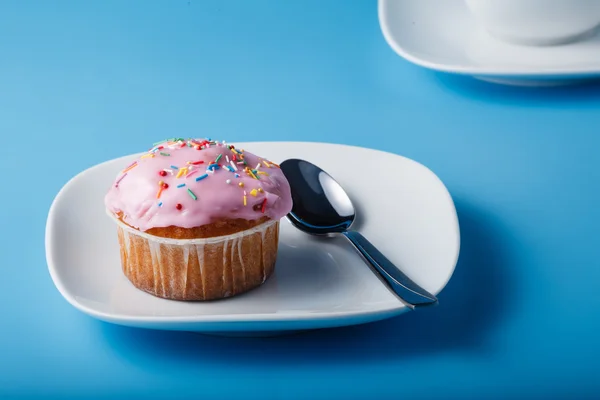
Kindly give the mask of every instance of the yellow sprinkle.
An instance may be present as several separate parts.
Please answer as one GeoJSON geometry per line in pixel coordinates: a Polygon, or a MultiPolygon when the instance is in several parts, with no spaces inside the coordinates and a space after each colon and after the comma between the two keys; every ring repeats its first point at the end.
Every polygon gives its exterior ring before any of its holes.
{"type": "Polygon", "coordinates": [[[180,169],[179,168],[178,175],[177,173],[176,178],[179,178],[184,175],[187,174],[188,170],[188,169],[184,167],[180,169]]]}
{"type": "Polygon", "coordinates": [[[247,172],[253,177],[253,178],[258,180],[258,179],[250,169],[249,168],[247,172]]]}
{"type": "Polygon", "coordinates": [[[164,183],[161,179],[158,183],[159,186],[162,187],[163,187],[164,183]]]}
{"type": "Polygon", "coordinates": [[[239,187],[244,187],[244,183],[243,182],[239,182],[238,186],[239,184],[239,187]]]}
{"type": "Polygon", "coordinates": [[[140,157],[140,159],[143,159],[149,157],[154,157],[156,156],[152,153],[148,153],[150,154],[146,154],[140,157]]]}
{"type": "Polygon", "coordinates": [[[254,189],[249,193],[253,196],[256,197],[258,192],[256,189],[254,189]]]}
{"type": "Polygon", "coordinates": [[[261,175],[265,175],[269,176],[269,174],[263,171],[257,171],[257,173],[261,175]]]}
{"type": "Polygon", "coordinates": [[[137,166],[139,164],[136,164],[138,163],[134,164],[123,170],[122,173],[125,173],[131,170],[137,166]]]}
{"type": "Polygon", "coordinates": [[[270,166],[267,162],[263,160],[263,164],[268,168],[270,168],[270,166]]]}
{"type": "Polygon", "coordinates": [[[247,204],[247,197],[245,196],[243,196],[243,201],[245,207],[247,204]]]}
{"type": "Polygon", "coordinates": [[[161,194],[163,190],[162,184],[158,191],[156,197],[157,199],[160,198],[161,194]]]}
{"type": "Polygon", "coordinates": [[[263,189],[262,188],[258,188],[258,192],[262,193],[263,191],[263,189]]]}

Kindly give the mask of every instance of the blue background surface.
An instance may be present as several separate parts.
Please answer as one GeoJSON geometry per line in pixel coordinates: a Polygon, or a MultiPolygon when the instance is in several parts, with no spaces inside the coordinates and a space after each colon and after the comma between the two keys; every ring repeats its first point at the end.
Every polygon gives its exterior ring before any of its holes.
{"type": "Polygon", "coordinates": [[[0,3],[0,131],[4,147],[1,157],[0,222],[4,234],[0,247],[2,321],[0,335],[0,396],[111,396],[118,393],[148,398],[181,395],[197,398],[441,398],[591,398],[600,396],[599,362],[600,200],[600,84],[552,89],[521,89],[496,86],[464,78],[435,74],[407,63],[390,49],[379,30],[376,1],[181,1],[5,1],[0,3]],[[445,183],[456,201],[462,232],[462,251],[455,275],[441,295],[439,307],[374,324],[270,339],[236,339],[126,328],[98,322],[71,307],[56,290],[47,271],[43,245],[46,216],[53,197],[70,177],[99,162],[136,152],[160,138],[182,135],[210,135],[232,141],[272,140],[323,141],[365,146],[401,154],[429,166],[445,183]]]}

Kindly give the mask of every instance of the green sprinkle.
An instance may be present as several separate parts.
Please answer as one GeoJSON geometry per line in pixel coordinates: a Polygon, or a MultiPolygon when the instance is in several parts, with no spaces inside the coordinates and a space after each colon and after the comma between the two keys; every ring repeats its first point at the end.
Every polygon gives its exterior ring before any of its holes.
{"type": "Polygon", "coordinates": [[[153,146],[156,146],[166,142],[168,140],[161,140],[161,141],[154,143],[153,146]]]}
{"type": "Polygon", "coordinates": [[[170,154],[162,152],[160,152],[160,155],[166,156],[170,156],[170,154]]]}
{"type": "Polygon", "coordinates": [[[188,187],[187,191],[190,196],[195,200],[197,200],[197,197],[188,187]]]}
{"type": "Polygon", "coordinates": [[[217,164],[222,157],[222,154],[219,154],[216,159],[215,161],[217,164]]]}

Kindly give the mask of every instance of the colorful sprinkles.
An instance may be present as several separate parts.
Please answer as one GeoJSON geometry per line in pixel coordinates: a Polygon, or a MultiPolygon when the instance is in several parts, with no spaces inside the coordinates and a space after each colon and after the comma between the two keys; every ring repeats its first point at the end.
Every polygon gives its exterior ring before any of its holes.
{"type": "Polygon", "coordinates": [[[187,191],[190,196],[195,200],[197,200],[197,197],[188,187],[187,191]]]}
{"type": "Polygon", "coordinates": [[[187,174],[188,169],[184,167],[184,168],[179,169],[178,174],[177,173],[176,178],[179,178],[184,175],[187,174]]]}
{"type": "Polygon", "coordinates": [[[139,164],[137,163],[139,162],[135,161],[134,162],[124,169],[122,172],[125,173],[134,168],[139,164]]]}
{"type": "MultiPolygon", "coordinates": [[[[225,141],[219,142],[209,138],[201,139],[170,138],[155,143],[148,152],[122,170],[122,175],[115,181],[114,186],[118,187],[122,180],[127,177],[128,172],[140,165],[146,159],[154,158],[158,155],[167,157],[171,156],[171,152],[184,148],[203,150],[210,148],[219,147],[221,152],[212,161],[198,160],[198,157],[194,157],[183,165],[168,165],[168,168],[159,169],[157,173],[160,178],[178,179],[182,178],[186,179],[196,175],[195,182],[199,182],[208,178],[212,179],[224,173],[232,173],[234,177],[238,179],[245,175],[251,179],[239,180],[237,185],[242,193],[241,202],[244,206],[248,206],[248,196],[259,197],[261,202],[252,206],[256,210],[265,213],[267,200],[264,196],[264,191],[259,182],[253,183],[255,179],[260,181],[271,175],[261,170],[263,166],[267,168],[280,167],[275,163],[260,158],[254,169],[249,166],[243,149],[237,149],[232,145],[227,145],[225,141]],[[201,165],[207,163],[206,167],[201,165]],[[221,170],[225,172],[217,172],[221,170]]],[[[162,180],[157,180],[158,188],[156,195],[158,207],[162,207],[166,201],[168,205],[169,196],[164,197],[165,191],[170,185],[162,180]]],[[[176,184],[176,188],[186,188],[187,193],[195,201],[199,199],[195,192],[185,183],[176,184]]],[[[184,209],[182,204],[176,202],[175,207],[178,211],[184,209]]],[[[224,182],[228,185],[232,185],[232,179],[224,177],[224,182]]]]}
{"type": "Polygon", "coordinates": [[[115,187],[119,187],[118,186],[123,179],[127,176],[127,173],[124,173],[120,178],[119,177],[115,183],[115,187]]]}
{"type": "Polygon", "coordinates": [[[262,203],[261,210],[261,211],[264,215],[266,207],[267,199],[265,198],[262,203]]]}

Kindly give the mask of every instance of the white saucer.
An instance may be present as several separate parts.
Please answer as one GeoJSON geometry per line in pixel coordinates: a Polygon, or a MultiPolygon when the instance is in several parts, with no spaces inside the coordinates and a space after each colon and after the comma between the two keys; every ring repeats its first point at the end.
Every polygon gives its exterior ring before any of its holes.
{"type": "MultiPolygon", "coordinates": [[[[46,230],[46,255],[50,273],[59,292],[76,308],[96,318],[113,323],[137,327],[233,334],[261,334],[332,327],[363,323],[389,318],[408,310],[379,280],[344,240],[311,237],[298,231],[286,221],[282,221],[280,246],[275,273],[263,286],[238,297],[212,302],[180,302],[156,298],[133,287],[121,272],[116,226],[105,213],[103,200],[104,194],[119,170],[137,155],[133,155],[103,163],[81,173],[66,184],[57,196],[49,212],[46,230]]],[[[450,196],[443,184],[430,170],[412,160],[388,153],[348,146],[310,143],[246,143],[239,146],[274,160],[296,157],[309,160],[329,171],[348,191],[361,215],[356,227],[362,232],[410,277],[434,295],[441,291],[453,273],[459,252],[459,231],[456,212],[450,196]]]]}
{"type": "Polygon", "coordinates": [[[379,0],[379,20],[385,38],[392,48],[401,56],[418,65],[438,71],[469,75],[492,82],[525,86],[543,86],[570,83],[585,79],[600,77],[600,33],[571,44],[556,46],[522,46],[503,42],[491,36],[474,21],[463,0],[379,0]]]}

